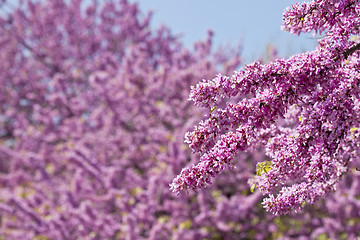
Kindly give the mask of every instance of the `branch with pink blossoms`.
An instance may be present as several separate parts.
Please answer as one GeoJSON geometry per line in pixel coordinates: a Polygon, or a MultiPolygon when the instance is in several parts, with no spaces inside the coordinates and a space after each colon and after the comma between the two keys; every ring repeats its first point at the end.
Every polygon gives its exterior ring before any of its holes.
{"type": "Polygon", "coordinates": [[[201,153],[200,162],[196,165],[183,169],[170,186],[173,192],[178,193],[182,190],[202,188],[211,183],[212,179],[227,168],[237,166],[233,159],[240,151],[249,151],[260,143],[265,143],[266,153],[272,160],[266,171],[262,171],[250,181],[264,194],[271,194],[263,202],[265,208],[275,214],[287,214],[293,209],[300,209],[307,203],[311,204],[335,190],[336,185],[347,171],[348,162],[359,161],[351,142],[356,140],[349,141],[349,137],[360,123],[359,106],[359,83],[360,75],[359,54],[360,44],[353,39],[353,35],[358,33],[360,22],[359,14],[360,10],[358,1],[340,1],[334,5],[332,1],[323,0],[294,5],[292,9],[287,9],[284,13],[284,29],[295,34],[312,31],[327,33],[325,38],[319,40],[319,46],[312,52],[295,55],[287,59],[279,59],[264,65],[257,62],[246,66],[229,77],[220,74],[211,80],[204,80],[191,89],[190,98],[196,105],[209,109],[209,116],[195,127],[194,131],[186,133],[185,141],[193,151],[201,153]],[[222,108],[224,101],[229,101],[222,108]],[[277,192],[277,196],[272,195],[277,192]]]}

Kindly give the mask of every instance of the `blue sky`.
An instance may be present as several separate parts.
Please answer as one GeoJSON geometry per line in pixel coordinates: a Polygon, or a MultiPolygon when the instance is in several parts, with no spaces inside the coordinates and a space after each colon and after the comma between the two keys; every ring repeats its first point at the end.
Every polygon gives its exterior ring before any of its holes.
{"type": "Polygon", "coordinates": [[[130,2],[138,2],[142,11],[152,10],[154,12],[152,22],[153,28],[162,24],[168,25],[174,34],[181,34],[181,38],[186,46],[191,47],[194,42],[205,38],[207,30],[211,29],[215,32],[214,41],[215,46],[230,44],[235,45],[242,41],[243,49],[243,56],[246,62],[251,62],[264,52],[267,44],[271,44],[277,47],[281,56],[288,56],[296,53],[313,50],[316,46],[317,40],[310,34],[298,36],[294,36],[286,32],[280,30],[283,10],[288,6],[297,2],[294,0],[258,0],[254,1],[232,0],[181,0],[133,0],[130,2]]]}

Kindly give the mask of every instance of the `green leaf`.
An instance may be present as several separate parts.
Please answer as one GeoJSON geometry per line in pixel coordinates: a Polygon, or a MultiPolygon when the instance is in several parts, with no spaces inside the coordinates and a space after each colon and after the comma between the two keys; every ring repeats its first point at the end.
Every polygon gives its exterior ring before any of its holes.
{"type": "Polygon", "coordinates": [[[261,169],[259,168],[257,168],[256,173],[257,176],[261,176],[261,169]]]}
{"type": "Polygon", "coordinates": [[[264,167],[271,167],[272,163],[270,161],[267,161],[263,162],[264,167]]]}
{"type": "Polygon", "coordinates": [[[212,107],[209,111],[211,113],[216,110],[216,107],[212,107]]]}
{"type": "Polygon", "coordinates": [[[184,229],[190,229],[192,225],[192,221],[191,220],[187,220],[183,222],[182,222],[179,224],[179,228],[184,229]]]}
{"type": "Polygon", "coordinates": [[[358,127],[354,127],[350,129],[350,132],[353,132],[358,130],[359,128],[358,127]]]}
{"type": "Polygon", "coordinates": [[[256,175],[261,176],[261,175],[263,172],[268,173],[271,169],[272,164],[271,161],[263,161],[265,162],[261,162],[257,164],[256,169],[256,175]]]}
{"type": "Polygon", "coordinates": [[[256,187],[256,186],[257,185],[253,184],[250,189],[250,192],[253,193],[256,187]]]}

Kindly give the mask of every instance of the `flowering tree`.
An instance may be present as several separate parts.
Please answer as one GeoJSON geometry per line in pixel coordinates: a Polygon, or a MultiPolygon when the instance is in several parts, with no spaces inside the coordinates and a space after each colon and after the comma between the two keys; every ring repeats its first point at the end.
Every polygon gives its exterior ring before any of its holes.
{"type": "Polygon", "coordinates": [[[355,0],[316,0],[308,3],[296,4],[283,13],[283,29],[294,34],[313,31],[324,36],[318,41],[319,45],[314,51],[295,55],[287,59],[278,59],[266,64],[255,62],[236,72],[230,77],[219,74],[213,80],[205,80],[191,89],[190,98],[197,106],[209,108],[208,118],[200,122],[192,132],[187,133],[186,140],[193,151],[201,154],[200,163],[189,168],[184,168],[171,185],[171,189],[175,192],[182,190],[201,188],[210,183],[212,178],[227,168],[236,165],[233,160],[235,155],[241,151],[251,151],[260,145],[265,147],[268,159],[257,165],[257,176],[251,181],[261,192],[270,195],[262,201],[266,209],[275,214],[286,214],[292,209],[302,209],[307,202],[311,204],[335,190],[337,184],[359,161],[359,137],[360,103],[359,88],[360,74],[359,55],[360,44],[357,39],[360,23],[360,2],[355,0]],[[243,96],[239,101],[234,101],[234,96],[243,96]],[[219,103],[224,99],[228,103],[224,106],[219,103]]]}
{"type": "MultiPolygon", "coordinates": [[[[318,238],[323,237],[350,239],[355,238],[360,230],[359,223],[360,216],[358,194],[360,175],[348,174],[337,192],[311,206],[307,206],[302,213],[278,218],[266,213],[261,206],[262,194],[257,191],[251,194],[247,181],[256,172],[256,163],[269,160],[261,149],[237,153],[237,167],[221,175],[205,192],[177,197],[168,190],[168,184],[184,165],[197,163],[197,155],[192,155],[183,141],[184,134],[208,112],[187,102],[190,86],[201,78],[214,76],[218,70],[228,74],[241,62],[237,51],[230,55],[211,51],[211,32],[206,40],[195,44],[193,49],[188,49],[165,27],[150,29],[151,15],[143,15],[136,5],[123,0],[101,1],[62,0],[40,1],[23,0],[14,5],[14,1],[2,1],[0,20],[0,233],[0,239],[62,240],[85,239],[260,239],[282,238],[286,239],[306,237],[318,238]]],[[[245,96],[240,94],[238,101],[245,96]]]]}

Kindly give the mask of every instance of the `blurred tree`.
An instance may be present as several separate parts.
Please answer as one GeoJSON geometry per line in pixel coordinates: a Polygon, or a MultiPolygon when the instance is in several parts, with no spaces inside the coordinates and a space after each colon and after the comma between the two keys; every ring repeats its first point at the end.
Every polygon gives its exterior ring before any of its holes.
{"type": "Polygon", "coordinates": [[[196,43],[190,51],[165,27],[153,30],[149,25],[152,14],[142,15],[136,5],[124,1],[67,1],[63,0],[35,1],[27,0],[12,6],[13,1],[3,1],[1,6],[0,29],[0,201],[0,239],[62,240],[86,239],[247,239],[296,238],[313,234],[314,238],[328,236],[343,236],[349,239],[359,232],[359,216],[357,195],[358,175],[353,175],[334,197],[292,217],[278,218],[266,213],[260,205],[262,196],[258,191],[251,195],[247,181],[255,172],[256,163],[264,161],[263,149],[237,154],[237,167],[222,175],[208,190],[195,194],[176,197],[168,189],[172,178],[186,165],[194,164],[198,156],[192,155],[183,141],[184,134],[208,112],[187,103],[190,87],[200,79],[213,77],[219,69],[228,75],[240,64],[239,49],[227,54],[211,51],[211,31],[205,41],[196,43]]]}

